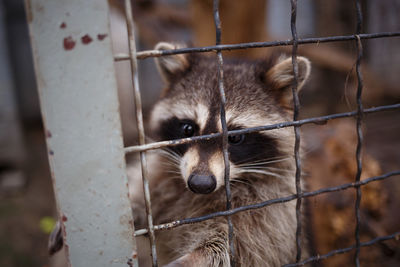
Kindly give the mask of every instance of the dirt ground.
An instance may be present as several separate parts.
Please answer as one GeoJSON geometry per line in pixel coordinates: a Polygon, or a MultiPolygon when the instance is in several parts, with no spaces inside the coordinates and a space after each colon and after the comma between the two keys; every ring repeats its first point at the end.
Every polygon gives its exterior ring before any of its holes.
{"type": "Polygon", "coordinates": [[[11,192],[0,192],[0,266],[8,267],[49,266],[49,259],[47,251],[47,241],[48,235],[40,229],[40,220],[47,216],[56,218],[55,203],[51,181],[43,132],[40,127],[34,127],[25,132],[25,139],[27,147],[28,159],[25,167],[26,179],[26,184],[17,191],[11,192]]]}

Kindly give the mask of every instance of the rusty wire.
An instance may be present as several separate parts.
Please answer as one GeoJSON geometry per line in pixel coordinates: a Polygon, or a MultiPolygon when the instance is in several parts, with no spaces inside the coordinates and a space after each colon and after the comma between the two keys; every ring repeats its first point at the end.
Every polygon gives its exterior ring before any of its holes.
{"type": "MultiPolygon", "coordinates": [[[[325,254],[321,255],[314,256],[307,259],[298,263],[292,264],[288,264],[282,266],[284,267],[289,267],[302,266],[308,263],[322,260],[333,256],[339,254],[341,254],[349,252],[357,247],[357,245],[353,245],[348,247],[331,251],[325,254]]],[[[400,231],[394,233],[390,235],[379,237],[366,242],[363,242],[359,243],[358,247],[372,246],[373,245],[379,242],[381,242],[389,240],[394,239],[398,240],[400,237],[400,231]]]]}
{"type": "MultiPolygon", "coordinates": [[[[324,116],[308,118],[300,120],[287,122],[283,122],[274,124],[261,126],[228,131],[228,136],[235,135],[246,134],[250,133],[270,130],[303,125],[306,124],[324,124],[331,120],[356,116],[358,112],[353,110],[352,112],[338,113],[324,116]]],[[[196,136],[188,138],[177,139],[173,140],[156,142],[143,145],[130,146],[125,148],[125,153],[131,153],[144,151],[157,149],[166,147],[173,146],[195,142],[202,140],[209,140],[220,137],[223,134],[219,133],[196,136]]],[[[365,114],[369,114],[373,113],[393,110],[400,109],[400,103],[397,104],[387,105],[365,109],[362,112],[365,114]]]]}
{"type": "MultiPolygon", "coordinates": [[[[221,51],[217,51],[218,75],[218,87],[220,95],[220,118],[222,130],[222,146],[224,161],[224,178],[226,197],[226,210],[231,210],[231,200],[230,177],[230,170],[228,148],[228,131],[225,112],[226,98],[224,88],[224,84],[223,59],[221,51]]],[[[221,23],[219,15],[219,0],[213,0],[213,7],[214,19],[216,35],[216,45],[221,45],[221,37],[222,33],[221,28],[221,23]]],[[[226,216],[228,227],[228,238],[230,258],[230,263],[232,267],[236,266],[235,265],[234,258],[234,234],[232,221],[230,216],[226,216]]]]}
{"type": "MultiPolygon", "coordinates": [[[[143,120],[141,97],[137,67],[136,52],[136,48],[134,32],[134,24],[131,5],[131,0],[125,0],[125,13],[128,33],[129,49],[131,68],[133,82],[134,88],[134,96],[136,111],[136,119],[138,131],[139,142],[140,146],[145,144],[145,136],[143,120]]],[[[157,266],[157,256],[155,242],[155,238],[151,205],[149,186],[146,162],[146,158],[145,151],[140,151],[140,157],[141,167],[143,186],[144,196],[147,218],[148,230],[151,248],[152,266],[155,267],[157,266]]]]}
{"type": "MultiPolygon", "coordinates": [[[[363,135],[361,126],[363,122],[363,108],[362,99],[363,81],[361,71],[361,61],[363,54],[363,49],[360,37],[359,36],[362,30],[362,26],[363,20],[360,0],[355,0],[357,21],[356,30],[357,59],[356,63],[357,85],[356,102],[357,100],[357,117],[356,124],[357,138],[356,159],[357,171],[355,179],[355,182],[359,182],[361,177],[362,171],[362,162],[361,153],[363,142],[363,135]]],[[[361,186],[355,187],[356,191],[355,212],[356,221],[355,234],[355,239],[356,241],[355,246],[356,250],[354,258],[355,263],[356,267],[359,267],[360,241],[360,223],[361,219],[360,214],[360,206],[362,194],[361,193],[361,186]]]]}
{"type": "MultiPolygon", "coordinates": [[[[307,198],[323,194],[346,190],[350,188],[354,188],[358,186],[363,186],[375,181],[379,181],[387,179],[394,176],[400,176],[400,170],[384,174],[380,176],[371,177],[358,182],[348,183],[333,187],[324,188],[317,190],[308,192],[304,192],[300,195],[295,194],[284,197],[277,198],[271,199],[266,201],[234,208],[228,211],[225,210],[212,213],[202,216],[190,218],[186,218],[179,220],[167,223],[153,226],[155,230],[165,230],[181,226],[183,225],[196,223],[218,217],[233,215],[240,212],[267,207],[271,205],[285,203],[294,200],[298,198],[307,198]]],[[[143,235],[148,233],[147,229],[140,229],[135,232],[135,236],[143,235]]]]}
{"type": "MultiPolygon", "coordinates": [[[[227,44],[211,46],[198,47],[184,48],[169,50],[149,50],[137,52],[137,59],[145,59],[151,57],[156,57],[172,55],[178,54],[193,53],[213,52],[218,51],[228,51],[245,49],[264,48],[268,47],[285,46],[293,45],[293,40],[279,40],[281,41],[258,42],[254,42],[234,44],[227,44]]],[[[299,45],[312,44],[327,43],[345,41],[354,41],[357,37],[354,35],[346,35],[342,36],[317,37],[309,38],[300,38],[296,41],[299,45]]],[[[382,32],[378,33],[359,34],[360,39],[370,39],[381,38],[396,37],[400,36],[400,32],[382,32]]],[[[129,60],[129,55],[124,53],[119,53],[114,55],[115,61],[129,60]]]]}
{"type": "MultiPolygon", "coordinates": [[[[296,200],[296,255],[296,262],[300,261],[302,252],[301,247],[301,236],[302,232],[301,217],[301,208],[302,198],[300,197],[302,192],[301,185],[301,163],[299,149],[300,151],[300,126],[294,126],[295,141],[294,148],[294,156],[296,168],[295,177],[295,183],[297,199],[296,200]]],[[[298,95],[297,91],[298,87],[298,63],[297,59],[298,41],[297,31],[296,27],[297,9],[297,0],[291,0],[291,31],[293,40],[292,53],[293,76],[294,76],[292,87],[293,103],[293,121],[297,121],[299,116],[299,112],[300,104],[298,95]]]]}
{"type": "Polygon", "coordinates": [[[146,207],[146,211],[148,218],[148,228],[135,231],[135,236],[149,234],[152,251],[153,266],[157,266],[157,258],[155,244],[154,231],[165,230],[188,224],[196,223],[218,217],[226,217],[229,230],[228,234],[231,260],[231,265],[234,266],[233,228],[230,216],[243,211],[262,208],[275,204],[284,203],[296,199],[296,218],[297,222],[296,235],[296,244],[297,250],[296,263],[288,264],[283,266],[301,266],[308,263],[325,259],[334,255],[351,251],[355,248],[355,265],[359,267],[359,255],[361,247],[370,246],[378,242],[399,238],[400,232],[376,238],[367,242],[360,242],[359,232],[360,228],[360,215],[361,187],[375,181],[381,181],[391,177],[400,175],[400,170],[387,173],[383,175],[360,180],[362,171],[361,150],[363,141],[361,128],[364,114],[379,112],[390,110],[400,109],[400,103],[396,104],[363,109],[361,98],[363,86],[361,71],[361,60],[363,52],[361,39],[392,37],[400,36],[400,32],[386,32],[365,34],[361,33],[363,21],[360,0],[355,0],[357,16],[356,34],[345,36],[337,36],[314,38],[298,38],[296,28],[297,0],[291,0],[291,25],[292,39],[288,40],[268,42],[257,42],[225,45],[221,45],[221,23],[219,17],[218,0],[214,0],[213,11],[216,30],[216,45],[196,48],[183,48],[171,50],[152,50],[137,52],[135,46],[133,28],[133,19],[129,0],[125,0],[125,8],[128,30],[130,50],[128,54],[118,54],[114,56],[115,61],[127,60],[131,61],[135,95],[137,123],[139,131],[139,145],[125,148],[125,153],[140,152],[140,156],[146,207]],[[219,80],[218,85],[221,98],[221,115],[222,133],[217,133],[180,139],[145,144],[144,137],[143,118],[137,72],[137,59],[187,53],[207,52],[216,51],[217,56],[219,80]],[[216,212],[199,217],[187,218],[159,225],[153,225],[151,211],[150,195],[148,186],[145,151],[154,149],[216,138],[223,136],[223,147],[225,167],[225,183],[227,202],[226,210],[216,212]],[[226,124],[225,111],[225,94],[223,86],[223,64],[222,51],[279,46],[288,46],[293,45],[292,54],[293,72],[295,77],[292,89],[294,106],[294,112],[293,121],[236,130],[228,131],[226,124]],[[231,194],[229,184],[229,161],[227,147],[227,136],[277,129],[286,127],[294,127],[295,136],[294,157],[296,165],[296,173],[295,178],[296,190],[295,194],[235,208],[231,208],[231,194]],[[297,78],[298,74],[297,51],[298,45],[305,44],[344,41],[352,41],[357,43],[357,54],[356,71],[358,84],[357,89],[357,111],[348,112],[298,120],[299,108],[300,104],[297,93],[297,78]],[[333,187],[324,188],[309,192],[301,192],[301,164],[299,152],[300,144],[299,127],[310,123],[323,124],[333,119],[345,118],[346,117],[356,117],[357,143],[356,156],[357,170],[355,182],[333,187]],[[355,244],[349,247],[331,251],[326,254],[314,256],[301,261],[301,229],[302,231],[300,212],[302,199],[322,194],[344,190],[355,187],[356,193],[355,211],[356,215],[355,244]]]}

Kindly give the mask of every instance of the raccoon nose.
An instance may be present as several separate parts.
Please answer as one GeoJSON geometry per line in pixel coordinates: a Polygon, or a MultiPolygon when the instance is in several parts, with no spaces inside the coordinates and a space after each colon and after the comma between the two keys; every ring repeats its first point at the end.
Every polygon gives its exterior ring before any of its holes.
{"type": "Polygon", "coordinates": [[[216,187],[216,179],[214,175],[203,175],[193,174],[189,176],[188,182],[188,186],[192,192],[200,194],[207,194],[213,192],[216,187]]]}

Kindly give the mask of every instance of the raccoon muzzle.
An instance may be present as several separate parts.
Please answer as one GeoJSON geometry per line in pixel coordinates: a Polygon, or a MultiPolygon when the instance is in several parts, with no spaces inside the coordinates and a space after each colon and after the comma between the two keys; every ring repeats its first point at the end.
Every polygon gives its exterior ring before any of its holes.
{"type": "Polygon", "coordinates": [[[189,177],[188,182],[188,186],[191,191],[195,193],[202,194],[208,194],[214,191],[216,187],[216,179],[214,175],[207,175],[191,174],[189,177]]]}

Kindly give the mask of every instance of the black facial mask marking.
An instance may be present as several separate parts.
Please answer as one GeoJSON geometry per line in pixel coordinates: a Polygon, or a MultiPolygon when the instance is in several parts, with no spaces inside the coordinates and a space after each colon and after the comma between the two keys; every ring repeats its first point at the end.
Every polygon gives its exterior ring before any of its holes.
{"type": "MultiPolygon", "coordinates": [[[[199,134],[199,128],[196,123],[192,120],[181,120],[176,117],[172,118],[162,122],[158,131],[158,135],[161,141],[171,140],[184,138],[194,136],[199,134]]],[[[177,153],[182,156],[187,150],[190,144],[183,144],[181,145],[173,146],[169,148],[177,153]]]]}
{"type": "MultiPolygon", "coordinates": [[[[277,142],[271,137],[269,137],[260,133],[250,133],[242,135],[234,136],[227,140],[230,142],[228,150],[229,152],[229,159],[235,164],[244,164],[248,163],[266,161],[270,160],[279,156],[279,153],[277,149],[277,142]]],[[[236,127],[235,127],[235,129],[241,129],[236,127]]]]}

